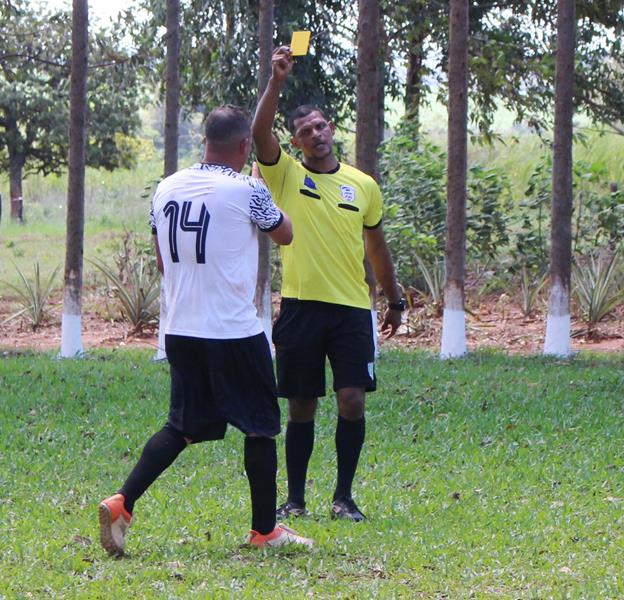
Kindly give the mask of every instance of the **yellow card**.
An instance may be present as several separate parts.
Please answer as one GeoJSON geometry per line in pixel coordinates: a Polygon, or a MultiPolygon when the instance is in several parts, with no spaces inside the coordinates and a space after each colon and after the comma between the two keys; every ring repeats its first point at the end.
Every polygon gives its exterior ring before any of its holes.
{"type": "Polygon", "coordinates": [[[291,50],[291,55],[296,56],[302,56],[307,54],[308,50],[311,32],[309,31],[295,31],[292,35],[290,46],[291,50]]]}

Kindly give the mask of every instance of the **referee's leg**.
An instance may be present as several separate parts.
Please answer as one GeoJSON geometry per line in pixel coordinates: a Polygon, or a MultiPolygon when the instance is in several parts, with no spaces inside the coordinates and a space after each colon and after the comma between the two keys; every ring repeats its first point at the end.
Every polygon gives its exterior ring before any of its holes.
{"type": "Polygon", "coordinates": [[[338,419],[335,436],[335,440],[337,455],[337,482],[333,500],[344,499],[352,499],[352,486],[365,436],[365,388],[348,387],[337,390],[336,394],[338,409],[338,419]]]}

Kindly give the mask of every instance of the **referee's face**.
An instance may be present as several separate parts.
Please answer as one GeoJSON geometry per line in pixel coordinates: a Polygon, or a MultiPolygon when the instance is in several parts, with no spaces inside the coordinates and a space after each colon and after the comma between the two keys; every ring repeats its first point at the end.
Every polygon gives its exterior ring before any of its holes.
{"type": "Polygon", "coordinates": [[[332,154],[333,144],[333,136],[335,129],[334,125],[323,117],[321,113],[314,111],[307,115],[294,120],[295,132],[291,141],[294,146],[301,150],[305,157],[317,159],[323,159],[332,154]]]}

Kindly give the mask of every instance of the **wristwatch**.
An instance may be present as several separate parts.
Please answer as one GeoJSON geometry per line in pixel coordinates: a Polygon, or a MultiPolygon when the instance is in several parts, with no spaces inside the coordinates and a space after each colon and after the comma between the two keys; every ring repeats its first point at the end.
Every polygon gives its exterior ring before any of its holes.
{"type": "Polygon", "coordinates": [[[398,302],[394,303],[388,303],[388,309],[394,310],[402,312],[407,308],[407,303],[405,299],[406,298],[400,298],[398,302]]]}

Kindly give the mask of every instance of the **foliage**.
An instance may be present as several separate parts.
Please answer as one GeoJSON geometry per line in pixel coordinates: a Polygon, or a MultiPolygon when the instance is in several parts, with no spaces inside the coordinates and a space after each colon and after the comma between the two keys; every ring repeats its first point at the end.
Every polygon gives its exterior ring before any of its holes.
{"type": "MultiPolygon", "coordinates": [[[[418,148],[414,122],[404,121],[393,137],[382,146],[380,165],[383,195],[387,206],[384,227],[389,244],[396,262],[399,279],[406,285],[416,284],[422,288],[421,270],[419,266],[417,256],[426,263],[434,263],[443,255],[446,220],[446,154],[435,145],[426,142],[418,148]]],[[[510,189],[506,178],[497,171],[474,164],[468,172],[467,253],[472,258],[492,260],[508,242],[507,228],[509,219],[510,189]]]]}
{"type": "MultiPolygon", "coordinates": [[[[613,184],[609,182],[607,169],[602,161],[577,160],[573,164],[573,203],[572,228],[573,250],[578,253],[587,253],[598,247],[614,248],[622,239],[624,228],[624,194],[613,184]]],[[[548,259],[549,246],[548,231],[552,193],[552,161],[550,156],[546,155],[539,161],[529,179],[524,199],[520,204],[518,223],[513,240],[512,252],[514,259],[513,269],[520,271],[525,268],[538,272],[545,270],[548,259]]]]}
{"type": "MultiPolygon", "coordinates": [[[[252,110],[257,101],[258,47],[258,2],[247,0],[236,2],[225,0],[207,3],[202,0],[192,0],[181,4],[181,70],[183,111],[187,116],[197,111],[207,114],[215,105],[226,103],[234,103],[252,110]]],[[[292,31],[305,28],[320,36],[313,41],[308,55],[298,58],[294,73],[285,86],[279,108],[285,114],[300,104],[313,103],[328,111],[335,122],[340,123],[353,113],[355,100],[353,96],[355,50],[352,44],[354,33],[348,27],[354,16],[352,5],[332,0],[313,2],[309,0],[275,3],[275,46],[289,43],[292,31]]],[[[165,0],[144,0],[140,3],[150,18],[132,24],[132,35],[141,55],[149,58],[145,62],[145,74],[162,88],[160,97],[164,97],[164,44],[162,28],[166,5],[165,0]]]]}
{"type": "MultiPolygon", "coordinates": [[[[59,173],[67,167],[68,151],[68,106],[71,46],[71,13],[40,8],[19,1],[14,3],[17,17],[2,20],[3,34],[0,38],[0,168],[20,173],[59,173]]],[[[92,31],[90,38],[90,65],[88,83],[88,116],[87,164],[112,170],[133,165],[132,146],[122,143],[119,135],[133,136],[139,124],[137,113],[141,95],[132,61],[124,50],[120,29],[92,31]]]]}
{"type": "MultiPolygon", "coordinates": [[[[501,104],[514,113],[518,123],[525,122],[542,134],[552,126],[554,94],[554,57],[557,3],[537,0],[477,0],[470,3],[469,20],[470,40],[469,55],[471,114],[475,138],[493,142],[496,136],[493,126],[495,113],[501,104]]],[[[577,25],[575,105],[594,121],[617,126],[624,111],[624,48],[621,42],[624,19],[621,2],[577,2],[577,25]]],[[[429,91],[437,89],[438,101],[447,102],[446,76],[448,64],[448,3],[419,0],[383,3],[389,42],[386,49],[396,70],[399,64],[408,71],[408,83],[405,95],[407,111],[417,115],[418,107],[425,103],[429,91]],[[409,81],[409,75],[415,71],[414,81],[409,81]]]]}
{"type": "Polygon", "coordinates": [[[146,327],[157,326],[160,307],[160,275],[157,270],[150,243],[142,241],[127,231],[122,240],[122,248],[114,254],[115,270],[101,259],[95,259],[90,261],[105,277],[111,287],[111,292],[118,302],[121,316],[133,326],[132,333],[139,333],[146,327]]]}
{"type": "Polygon", "coordinates": [[[49,317],[48,309],[49,297],[53,290],[53,285],[57,274],[60,267],[57,266],[46,281],[42,282],[41,278],[39,261],[34,264],[34,278],[31,282],[17,266],[15,267],[20,280],[20,285],[14,285],[8,282],[4,282],[8,287],[18,294],[19,302],[22,307],[18,312],[5,319],[4,323],[20,316],[24,315],[28,318],[29,324],[34,331],[49,317]]]}
{"type": "MultiPolygon", "coordinates": [[[[169,377],[166,365],[151,362],[153,350],[91,352],[81,361],[57,361],[50,355],[0,356],[1,422],[0,455],[6,457],[0,477],[0,523],[4,532],[0,589],[9,598],[33,596],[63,598],[314,598],[431,598],[559,598],[563,593],[572,598],[618,598],[624,595],[621,568],[624,550],[614,524],[622,523],[622,504],[622,358],[578,357],[568,362],[477,353],[463,361],[443,361],[424,353],[385,352],[376,367],[380,384],[368,411],[367,435],[354,488],[355,499],[371,520],[362,527],[329,518],[335,476],[333,440],[336,416],[331,402],[320,403],[316,421],[317,441],[309,468],[308,505],[315,518],[298,520],[293,526],[317,542],[312,553],[283,549],[258,553],[240,546],[250,525],[249,490],[242,466],[242,435],[232,428],[221,443],[190,445],[135,505],[136,519],[127,535],[128,558],[113,561],[99,548],[96,504],[119,488],[151,433],[160,429],[166,417],[169,377]]],[[[285,494],[286,471],[280,466],[278,485],[280,499],[285,494]]],[[[284,435],[277,437],[281,465],[284,435]]]]}
{"type": "Polygon", "coordinates": [[[485,262],[494,260],[502,248],[506,246],[509,240],[507,228],[510,218],[511,199],[509,183],[506,177],[496,170],[484,168],[480,165],[475,165],[469,168],[467,190],[468,197],[467,210],[467,246],[469,256],[485,262]]]}
{"type": "Polygon", "coordinates": [[[607,315],[618,305],[624,301],[624,286],[622,280],[622,259],[621,250],[617,249],[610,257],[598,252],[593,253],[583,258],[575,257],[572,270],[573,294],[591,333],[595,325],[607,315]]]}

